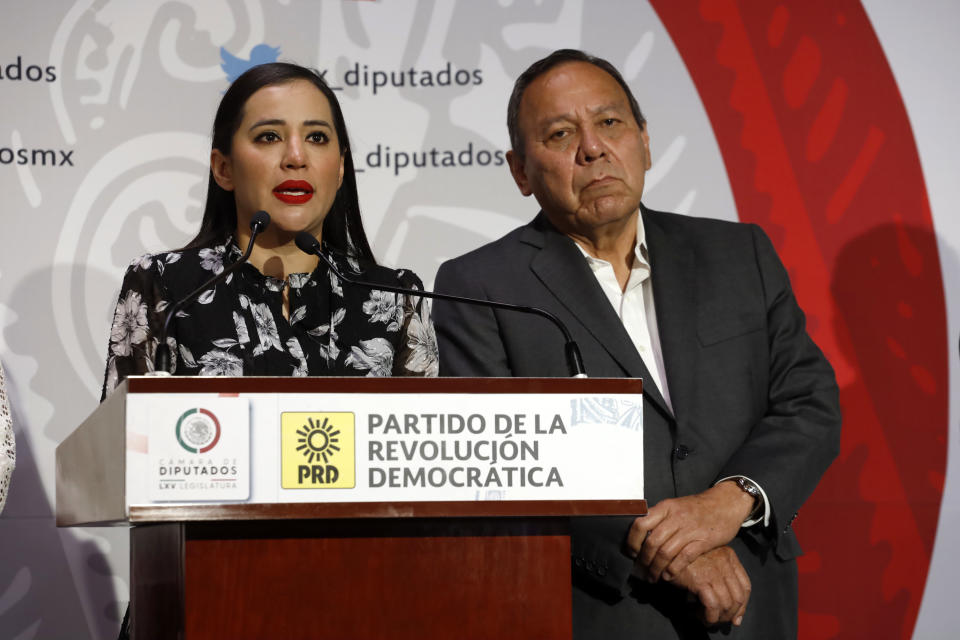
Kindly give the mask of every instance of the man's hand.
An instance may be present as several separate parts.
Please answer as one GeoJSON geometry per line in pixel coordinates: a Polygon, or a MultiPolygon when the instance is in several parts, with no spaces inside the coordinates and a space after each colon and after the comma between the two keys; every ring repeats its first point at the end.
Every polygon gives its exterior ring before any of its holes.
{"type": "Polygon", "coordinates": [[[753,498],[740,489],[734,482],[725,481],[699,494],[661,501],[649,510],[648,514],[635,520],[628,534],[627,547],[635,555],[637,564],[644,568],[649,581],[655,582],[662,578],[671,581],[681,574],[698,557],[731,541],[753,507],[753,498]]]}
{"type": "Polygon", "coordinates": [[[708,626],[729,622],[736,626],[740,626],[750,595],[751,583],[736,554],[730,547],[724,546],[708,552],[695,560],[673,580],[672,584],[682,587],[697,596],[703,608],[701,614],[703,622],[708,626]]]}

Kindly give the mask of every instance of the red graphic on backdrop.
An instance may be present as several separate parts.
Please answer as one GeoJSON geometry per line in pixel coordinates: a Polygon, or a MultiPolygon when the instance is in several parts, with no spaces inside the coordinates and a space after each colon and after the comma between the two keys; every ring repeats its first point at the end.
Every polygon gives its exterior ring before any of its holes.
{"type": "Polygon", "coordinates": [[[755,3],[720,0],[695,3],[651,0],[690,71],[717,136],[741,220],[760,224],[770,235],[791,276],[794,290],[808,317],[810,332],[836,368],[844,417],[841,453],[794,524],[806,554],[800,560],[800,638],[811,639],[862,637],[909,638],[914,627],[929,566],[945,476],[948,415],[946,312],[936,241],[917,150],[901,96],[876,36],[859,2],[834,0],[755,3]]]}

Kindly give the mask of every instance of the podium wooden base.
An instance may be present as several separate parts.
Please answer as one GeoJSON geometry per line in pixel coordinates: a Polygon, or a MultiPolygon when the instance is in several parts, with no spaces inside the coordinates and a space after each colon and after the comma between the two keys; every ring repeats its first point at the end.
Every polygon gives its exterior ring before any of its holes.
{"type": "Polygon", "coordinates": [[[329,521],[313,520],[182,522],[137,525],[131,529],[132,627],[134,640],[154,638],[218,639],[261,638],[571,638],[570,549],[566,518],[445,519],[405,520],[374,519],[329,521]]]}

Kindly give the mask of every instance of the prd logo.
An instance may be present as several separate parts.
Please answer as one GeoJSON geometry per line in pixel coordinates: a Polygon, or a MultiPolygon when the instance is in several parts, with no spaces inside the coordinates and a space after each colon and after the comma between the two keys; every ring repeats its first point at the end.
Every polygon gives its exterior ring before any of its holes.
{"type": "Polygon", "coordinates": [[[284,412],[281,416],[281,473],[282,487],[287,489],[308,488],[353,488],[355,484],[355,460],[354,451],[355,415],[349,412],[316,413],[312,412],[284,412]]]}
{"type": "Polygon", "coordinates": [[[179,418],[176,428],[176,436],[181,446],[190,453],[200,454],[205,453],[214,448],[221,436],[221,429],[218,418],[209,410],[200,408],[196,408],[185,411],[179,418]]]}
{"type": "Polygon", "coordinates": [[[312,463],[322,457],[324,464],[336,453],[340,451],[339,440],[340,431],[335,428],[328,418],[324,418],[323,423],[315,422],[313,418],[308,418],[308,424],[297,430],[298,442],[297,450],[305,456],[308,462],[312,463]]]}

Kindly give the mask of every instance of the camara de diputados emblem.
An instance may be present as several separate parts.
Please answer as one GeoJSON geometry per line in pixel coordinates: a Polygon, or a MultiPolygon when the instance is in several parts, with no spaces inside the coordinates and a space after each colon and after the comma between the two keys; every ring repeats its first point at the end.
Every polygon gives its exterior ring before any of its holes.
{"type": "Polygon", "coordinates": [[[198,454],[207,453],[215,447],[221,436],[221,428],[218,418],[209,409],[199,408],[192,408],[183,413],[178,420],[176,427],[176,437],[182,448],[191,453],[198,454]]]}
{"type": "Polygon", "coordinates": [[[350,412],[282,412],[281,417],[281,486],[286,489],[354,488],[355,484],[355,415],[350,412]]]}

